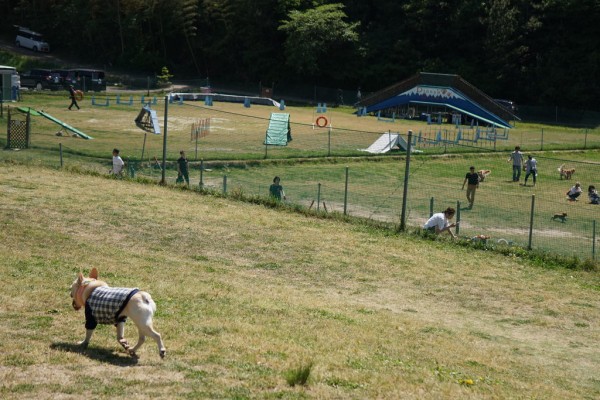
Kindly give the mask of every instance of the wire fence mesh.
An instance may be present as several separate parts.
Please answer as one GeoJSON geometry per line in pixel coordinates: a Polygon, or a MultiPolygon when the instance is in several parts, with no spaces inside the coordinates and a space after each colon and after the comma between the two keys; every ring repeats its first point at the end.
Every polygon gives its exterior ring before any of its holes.
{"type": "MultiPolygon", "coordinates": [[[[582,258],[595,258],[595,220],[599,208],[587,201],[586,190],[597,181],[600,163],[580,161],[599,157],[594,153],[583,153],[581,160],[563,159],[558,156],[536,155],[539,167],[537,186],[524,186],[511,181],[511,165],[506,162],[509,153],[517,144],[530,151],[570,148],[581,149],[600,147],[600,135],[596,130],[555,128],[533,128],[511,132],[496,131],[481,127],[423,124],[413,135],[412,144],[424,153],[414,153],[410,168],[407,203],[407,226],[421,227],[431,214],[451,206],[459,209],[459,235],[468,238],[484,233],[493,241],[582,258]],[[465,193],[460,187],[470,164],[492,171],[492,175],[480,184],[473,209],[467,209],[465,193]],[[581,182],[584,192],[578,201],[567,201],[565,193],[576,181],[581,182]],[[561,165],[576,172],[569,181],[560,176],[557,169],[561,165]],[[465,153],[453,158],[452,153],[465,153]]],[[[293,141],[284,147],[264,146],[264,135],[269,117],[244,114],[241,104],[239,113],[193,104],[170,107],[166,183],[174,185],[177,175],[174,161],[182,148],[188,150],[192,187],[198,187],[201,180],[204,188],[266,197],[273,176],[281,176],[289,203],[325,212],[337,212],[368,219],[399,223],[403,198],[405,152],[399,148],[391,151],[392,157],[371,155],[362,151],[386,133],[403,130],[405,125],[381,122],[382,130],[378,132],[361,129],[336,129],[336,115],[306,111],[310,122],[320,115],[327,116],[328,124],[322,128],[312,123],[291,122],[293,141]],[[200,118],[210,118],[210,132],[197,143],[190,139],[190,128],[200,118]],[[205,162],[202,171],[199,159],[218,161],[205,162]],[[253,162],[263,158],[272,159],[264,163],[253,162]],[[353,156],[341,159],[332,156],[353,156]],[[313,158],[311,163],[301,158],[313,158]]],[[[109,150],[120,146],[129,150],[122,153],[128,167],[127,175],[159,181],[162,175],[162,137],[153,135],[151,145],[138,133],[134,142],[130,135],[112,136],[107,139],[98,134],[95,143],[78,139],[62,145],[63,166],[106,174],[110,168],[109,150]],[[98,142],[105,140],[108,151],[98,150],[98,142]],[[142,159],[142,142],[147,148],[142,159]]],[[[20,160],[35,165],[61,166],[58,159],[39,156],[21,151],[20,160]]],[[[56,151],[56,137],[53,132],[38,133],[34,148],[56,151]],[[40,144],[40,136],[49,140],[40,144]]]]}

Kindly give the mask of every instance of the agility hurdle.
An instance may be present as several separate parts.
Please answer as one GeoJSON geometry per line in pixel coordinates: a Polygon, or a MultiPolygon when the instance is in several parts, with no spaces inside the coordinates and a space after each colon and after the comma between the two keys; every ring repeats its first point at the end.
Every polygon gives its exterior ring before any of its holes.
{"type": "Polygon", "coordinates": [[[133,96],[131,96],[129,97],[129,101],[126,102],[121,100],[121,96],[119,93],[116,97],[116,104],[119,105],[133,105],[133,96]]]}
{"type": "Polygon", "coordinates": [[[95,96],[92,96],[91,100],[91,104],[94,106],[102,106],[107,107],[110,105],[110,101],[109,97],[107,97],[105,98],[105,102],[104,104],[96,102],[95,96]]]}
{"type": "Polygon", "coordinates": [[[157,99],[155,95],[151,100],[146,99],[146,96],[144,95],[142,95],[141,100],[141,104],[147,104],[156,105],[157,103],[157,99]]]}
{"type": "Polygon", "coordinates": [[[396,117],[396,113],[394,111],[391,118],[381,117],[381,111],[378,111],[377,116],[377,120],[380,121],[384,122],[388,122],[392,123],[395,122],[396,117]]]}

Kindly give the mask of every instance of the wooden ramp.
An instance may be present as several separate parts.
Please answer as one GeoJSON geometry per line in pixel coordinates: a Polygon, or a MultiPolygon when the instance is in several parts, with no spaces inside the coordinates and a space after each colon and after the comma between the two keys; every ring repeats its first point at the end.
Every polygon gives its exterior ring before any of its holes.
{"type": "Polygon", "coordinates": [[[89,139],[93,139],[93,137],[89,136],[75,128],[56,118],[48,114],[43,111],[37,111],[40,115],[59,125],[65,129],[72,132],[76,135],[82,138],[89,140],[89,139]]]}

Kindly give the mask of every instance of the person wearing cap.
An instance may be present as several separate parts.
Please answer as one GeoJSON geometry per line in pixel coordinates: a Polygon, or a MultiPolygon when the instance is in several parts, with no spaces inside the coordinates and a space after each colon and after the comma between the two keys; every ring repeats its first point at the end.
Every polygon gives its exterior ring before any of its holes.
{"type": "Polygon", "coordinates": [[[68,109],[71,110],[73,106],[77,107],[78,111],[80,108],[76,99],[76,92],[73,86],[74,85],[69,85],[68,92],[69,90],[69,94],[71,101],[71,103],[68,109]]]}
{"type": "Polygon", "coordinates": [[[466,193],[466,197],[469,203],[469,208],[471,209],[473,207],[475,196],[476,189],[479,187],[479,175],[475,171],[475,167],[471,166],[468,173],[467,173],[463,182],[462,189],[460,190],[464,190],[466,184],[468,183],[466,193]]]}

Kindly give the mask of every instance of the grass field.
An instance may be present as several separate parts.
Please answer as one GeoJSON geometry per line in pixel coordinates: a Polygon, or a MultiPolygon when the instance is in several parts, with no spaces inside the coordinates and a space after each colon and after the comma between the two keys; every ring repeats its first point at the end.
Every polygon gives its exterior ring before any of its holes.
{"type": "MultiPolygon", "coordinates": [[[[340,158],[310,162],[279,159],[268,163],[253,162],[264,157],[263,138],[266,120],[275,107],[257,106],[246,108],[239,104],[215,103],[215,107],[204,107],[200,102],[181,105],[173,104],[169,107],[168,154],[171,162],[166,181],[175,181],[173,162],[181,148],[187,150],[190,160],[196,159],[195,142],[190,141],[189,129],[194,119],[211,116],[211,133],[200,141],[198,158],[221,160],[217,163],[208,162],[202,179],[207,187],[222,191],[225,174],[228,180],[228,191],[265,196],[273,176],[280,175],[291,203],[339,212],[344,211],[345,167],[349,168],[347,211],[349,215],[398,223],[401,210],[404,160],[396,157],[340,158]]],[[[430,200],[434,198],[434,212],[466,200],[460,186],[470,163],[494,172],[478,191],[475,209],[461,212],[461,235],[468,237],[479,234],[491,235],[493,240],[505,239],[526,248],[529,243],[529,226],[532,194],[536,195],[535,219],[532,247],[537,250],[586,258],[595,257],[594,234],[595,206],[586,204],[586,199],[574,204],[566,202],[564,194],[573,183],[557,179],[556,167],[564,162],[577,167],[576,179],[581,181],[585,189],[590,184],[600,185],[597,181],[600,154],[596,150],[537,153],[540,174],[538,187],[526,188],[510,183],[510,165],[505,162],[509,151],[492,152],[487,149],[461,148],[462,156],[431,158],[429,154],[442,151],[442,147],[422,146],[423,153],[413,157],[409,189],[408,224],[420,227],[430,214],[430,200]],[[570,215],[567,224],[551,220],[551,215],[565,211],[570,215]],[[466,155],[466,150],[479,152],[466,155]]],[[[62,94],[27,93],[23,103],[37,109],[42,109],[93,136],[93,140],[56,136],[57,126],[41,117],[33,118],[32,150],[2,153],[1,158],[6,161],[13,160],[31,165],[59,166],[58,146],[62,143],[65,166],[104,174],[109,168],[111,148],[119,147],[125,160],[135,167],[137,176],[159,180],[161,172],[147,162],[140,164],[136,161],[141,156],[144,134],[133,122],[140,106],[91,107],[88,99],[82,101],[82,111],[66,111],[66,99],[62,94]]],[[[435,129],[418,121],[399,121],[394,124],[379,122],[374,118],[356,118],[349,108],[331,110],[326,114],[341,133],[332,134],[333,144],[345,141],[335,148],[350,150],[366,147],[379,136],[377,129],[394,127],[397,131],[435,129]]],[[[294,140],[285,149],[269,148],[269,157],[313,156],[326,154],[328,140],[326,131],[313,130],[309,123],[316,117],[311,107],[287,107],[293,121],[304,124],[292,126],[294,140]]],[[[544,127],[519,123],[504,146],[524,143],[524,150],[531,151],[525,144],[539,136],[531,132],[544,130],[546,147],[580,147],[581,132],[575,129],[544,127]]],[[[162,136],[148,134],[143,159],[162,158],[162,136]]],[[[200,178],[199,163],[192,164],[192,181],[197,185],[200,178]]],[[[589,130],[587,143],[591,145],[598,132],[589,130]]],[[[161,114],[161,103],[157,107],[161,114]]]]}
{"type": "MultiPolygon", "coordinates": [[[[391,398],[505,398],[590,399],[599,397],[600,281],[598,273],[541,268],[514,258],[402,235],[398,236],[353,224],[317,219],[185,191],[73,173],[6,163],[0,172],[2,254],[0,268],[4,290],[0,294],[0,398],[67,398],[391,398]],[[138,287],[151,293],[158,306],[154,325],[163,335],[169,355],[161,362],[153,342],[143,346],[138,363],[123,354],[110,327],[99,327],[88,350],[81,353],[74,344],[84,336],[83,314],[71,310],[68,288],[79,269],[89,270],[94,265],[111,285],[138,287]],[[310,371],[306,385],[289,386],[287,379],[298,377],[303,368],[310,371]]],[[[133,340],[134,328],[128,322],[125,334],[133,340]]]]}
{"type": "MultiPolygon", "coordinates": [[[[90,95],[81,102],[81,111],[67,111],[69,101],[65,93],[25,93],[19,106],[41,109],[95,138],[90,141],[67,137],[56,137],[59,126],[41,117],[33,117],[33,130],[32,145],[39,148],[56,150],[61,142],[65,151],[95,157],[108,157],[113,147],[119,147],[126,158],[141,159],[145,133],[134,125],[134,120],[141,108],[140,95],[135,96],[136,106],[114,105],[114,94],[111,107],[91,106],[90,95]]],[[[190,140],[191,123],[202,118],[211,118],[210,134],[199,141],[197,158],[208,160],[256,159],[265,157],[264,138],[271,112],[280,112],[277,107],[255,106],[246,109],[240,104],[215,102],[213,107],[205,107],[203,102],[188,102],[183,105],[171,104],[168,111],[168,157],[172,160],[177,159],[179,150],[184,149],[192,160],[196,158],[196,142],[190,140]]],[[[347,156],[365,156],[361,150],[368,147],[383,133],[389,130],[406,134],[409,130],[433,140],[438,130],[454,131],[453,125],[429,125],[421,121],[398,120],[394,123],[379,122],[376,117],[358,118],[351,113],[355,110],[345,107],[330,110],[324,115],[333,126],[330,136],[327,129],[312,129],[317,115],[314,107],[287,107],[285,111],[290,113],[293,141],[286,147],[269,146],[267,157],[274,158],[311,157],[328,155],[347,156]]],[[[552,127],[518,122],[506,141],[499,140],[496,144],[496,150],[512,149],[517,144],[529,151],[536,150],[600,148],[600,129],[579,129],[564,127],[552,127]]],[[[481,140],[480,147],[466,141],[460,146],[440,145],[432,146],[430,142],[418,145],[427,155],[450,151],[455,152],[492,151],[495,143],[481,140]]],[[[162,157],[162,136],[147,134],[143,158],[162,157]]],[[[161,125],[164,119],[164,103],[158,94],[160,102],[155,106],[161,125]]],[[[103,102],[104,95],[97,95],[99,102],[103,102]]]]}

